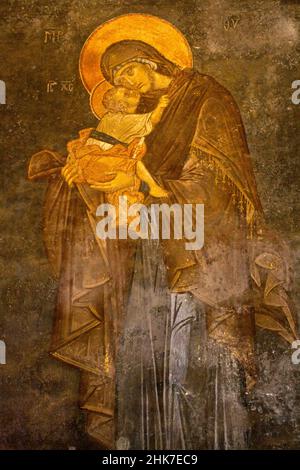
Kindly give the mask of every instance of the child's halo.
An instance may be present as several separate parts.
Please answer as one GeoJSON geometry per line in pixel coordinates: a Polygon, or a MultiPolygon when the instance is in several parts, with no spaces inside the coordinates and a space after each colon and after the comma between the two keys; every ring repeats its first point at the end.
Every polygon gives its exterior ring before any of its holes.
{"type": "Polygon", "coordinates": [[[107,110],[105,108],[102,102],[104,94],[110,89],[114,87],[111,84],[105,80],[103,80],[96,84],[92,91],[90,95],[90,103],[91,109],[94,115],[99,119],[101,119],[107,110]]]}

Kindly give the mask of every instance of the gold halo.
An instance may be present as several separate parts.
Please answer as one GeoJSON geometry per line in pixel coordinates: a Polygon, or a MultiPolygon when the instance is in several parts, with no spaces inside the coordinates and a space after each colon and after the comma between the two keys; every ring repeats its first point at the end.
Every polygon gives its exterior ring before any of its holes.
{"type": "Polygon", "coordinates": [[[95,86],[104,80],[100,67],[100,63],[102,55],[109,45],[124,40],[140,40],[154,47],[168,59],[183,68],[192,66],[193,62],[192,52],[186,39],[182,33],[173,25],[167,21],[155,16],[144,14],[132,14],[119,16],[104,23],[95,30],[87,39],[81,51],[79,65],[80,76],[85,87],[89,93],[95,88],[95,86]]]}

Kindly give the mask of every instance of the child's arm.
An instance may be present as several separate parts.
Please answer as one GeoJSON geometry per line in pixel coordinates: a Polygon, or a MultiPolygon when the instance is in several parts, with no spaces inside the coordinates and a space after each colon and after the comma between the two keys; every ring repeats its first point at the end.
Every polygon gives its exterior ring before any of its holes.
{"type": "Polygon", "coordinates": [[[157,107],[154,110],[151,114],[151,115],[150,119],[153,126],[154,126],[159,122],[166,107],[168,106],[169,102],[169,98],[167,95],[163,95],[159,100],[157,107]]]}

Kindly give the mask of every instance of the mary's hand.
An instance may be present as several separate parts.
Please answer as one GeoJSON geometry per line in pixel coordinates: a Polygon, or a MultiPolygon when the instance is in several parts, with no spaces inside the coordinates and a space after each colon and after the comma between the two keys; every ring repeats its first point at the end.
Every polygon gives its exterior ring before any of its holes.
{"type": "Polygon", "coordinates": [[[91,188],[108,193],[127,188],[133,186],[135,182],[135,176],[133,175],[128,175],[127,173],[120,171],[116,172],[109,172],[105,174],[108,175],[113,176],[115,177],[111,180],[107,182],[99,183],[101,182],[96,182],[90,186],[91,188]]]}
{"type": "Polygon", "coordinates": [[[78,166],[75,160],[69,159],[68,159],[66,164],[62,169],[62,173],[61,171],[62,176],[65,180],[71,189],[72,185],[73,187],[73,182],[74,182],[78,179],[80,175],[80,171],[78,166]]]}

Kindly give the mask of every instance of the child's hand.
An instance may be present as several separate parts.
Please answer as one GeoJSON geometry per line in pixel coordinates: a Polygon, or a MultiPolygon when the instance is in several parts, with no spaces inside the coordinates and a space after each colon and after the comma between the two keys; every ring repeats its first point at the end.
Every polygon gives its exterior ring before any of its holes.
{"type": "Polygon", "coordinates": [[[164,108],[167,107],[170,101],[170,99],[168,95],[164,95],[160,97],[159,102],[159,106],[164,108]]]}

